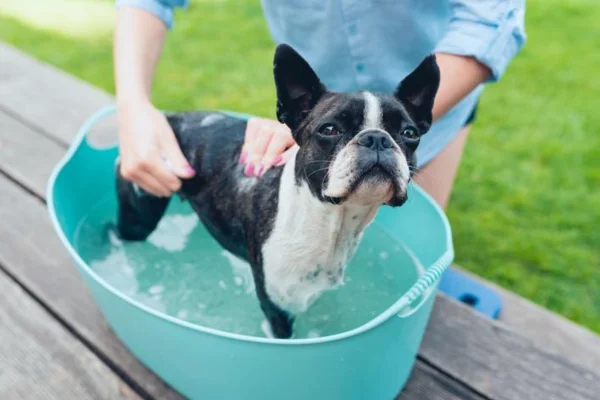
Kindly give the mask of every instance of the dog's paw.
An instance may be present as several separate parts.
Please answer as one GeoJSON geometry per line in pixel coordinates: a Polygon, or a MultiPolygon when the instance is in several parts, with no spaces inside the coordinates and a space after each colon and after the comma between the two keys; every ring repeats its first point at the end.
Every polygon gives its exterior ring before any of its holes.
{"type": "Polygon", "coordinates": [[[281,315],[270,319],[270,326],[272,335],[276,338],[281,339],[288,339],[292,337],[293,333],[293,319],[287,316],[288,315],[281,315]]]}

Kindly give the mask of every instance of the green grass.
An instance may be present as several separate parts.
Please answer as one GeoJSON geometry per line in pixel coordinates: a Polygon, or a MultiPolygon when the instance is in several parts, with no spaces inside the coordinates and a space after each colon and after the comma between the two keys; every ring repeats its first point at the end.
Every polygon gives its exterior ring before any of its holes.
{"type": "MultiPolygon", "coordinates": [[[[448,212],[453,227],[458,264],[600,333],[600,69],[600,3],[596,0],[529,0],[527,15],[528,44],[511,66],[501,83],[489,87],[484,94],[477,121],[469,141],[448,212]]],[[[178,14],[176,28],[169,36],[156,81],[155,100],[159,106],[171,109],[224,108],[273,117],[274,93],[270,66],[273,48],[258,1],[194,1],[189,10],[178,14]]],[[[15,5],[29,2],[12,2],[10,14],[0,4],[0,39],[113,93],[111,39],[104,12],[91,13],[93,32],[82,32],[72,18],[39,21],[15,5]]],[[[73,12],[68,5],[85,0],[61,0],[52,3],[66,13],[73,12]]],[[[112,7],[110,0],[92,0],[96,7],[112,7]]]]}

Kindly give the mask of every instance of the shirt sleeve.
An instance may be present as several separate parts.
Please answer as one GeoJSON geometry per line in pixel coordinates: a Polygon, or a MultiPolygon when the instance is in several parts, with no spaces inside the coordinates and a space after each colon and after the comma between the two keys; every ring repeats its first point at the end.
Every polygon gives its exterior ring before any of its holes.
{"type": "Polygon", "coordinates": [[[116,5],[117,9],[123,7],[134,7],[142,9],[150,13],[160,19],[168,29],[172,29],[174,17],[174,8],[178,7],[181,8],[187,8],[188,4],[188,0],[116,0],[116,5]]]}
{"type": "Polygon", "coordinates": [[[436,48],[436,52],[448,53],[473,57],[488,67],[492,71],[491,81],[497,81],[503,74],[511,61],[522,48],[526,40],[524,16],[525,16],[525,0],[450,0],[452,11],[452,16],[448,29],[436,48]]]}

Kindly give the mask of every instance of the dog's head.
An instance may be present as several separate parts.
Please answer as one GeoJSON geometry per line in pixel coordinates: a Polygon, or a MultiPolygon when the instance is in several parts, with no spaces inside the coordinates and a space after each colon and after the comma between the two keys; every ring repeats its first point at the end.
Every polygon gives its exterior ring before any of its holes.
{"type": "Polygon", "coordinates": [[[439,84],[439,71],[434,55],[429,56],[408,76],[399,84],[393,95],[366,93],[338,93],[328,91],[311,67],[297,52],[287,45],[279,45],[274,60],[274,74],[277,93],[277,114],[279,121],[288,125],[300,149],[296,158],[296,179],[307,183],[314,195],[323,201],[339,204],[345,202],[366,206],[384,204],[398,206],[404,203],[407,197],[407,187],[416,164],[415,152],[421,136],[429,130],[432,120],[432,106],[439,84]]]}

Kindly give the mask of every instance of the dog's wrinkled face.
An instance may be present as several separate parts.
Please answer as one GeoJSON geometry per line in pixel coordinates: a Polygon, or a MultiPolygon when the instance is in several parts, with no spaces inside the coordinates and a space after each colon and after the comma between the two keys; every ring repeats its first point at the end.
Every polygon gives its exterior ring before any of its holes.
{"type": "Polygon", "coordinates": [[[336,93],[327,91],[307,62],[289,46],[280,45],[276,51],[274,67],[278,98],[277,111],[279,120],[289,126],[300,148],[296,160],[296,179],[306,181],[314,195],[323,201],[339,204],[346,203],[367,206],[386,204],[398,206],[404,203],[407,197],[407,186],[416,164],[415,152],[421,136],[427,132],[431,124],[433,102],[439,83],[439,72],[434,56],[429,56],[406,78],[399,85],[393,95],[374,94],[369,92],[353,93],[336,93]]]}

